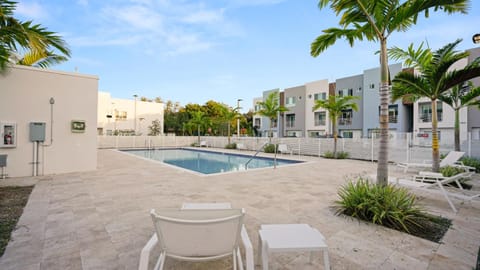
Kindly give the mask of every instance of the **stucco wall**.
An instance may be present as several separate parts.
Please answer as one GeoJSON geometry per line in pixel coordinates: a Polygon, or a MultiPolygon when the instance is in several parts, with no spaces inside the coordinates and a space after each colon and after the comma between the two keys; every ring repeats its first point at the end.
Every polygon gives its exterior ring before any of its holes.
{"type": "Polygon", "coordinates": [[[289,132],[295,132],[296,137],[305,137],[305,99],[306,101],[305,92],[305,85],[300,85],[302,86],[298,86],[284,89],[285,107],[289,110],[284,113],[283,126],[285,131],[283,134],[288,136],[289,132]],[[291,114],[295,115],[294,125],[290,127],[286,124],[287,119],[286,115],[291,114]],[[288,105],[286,100],[289,98],[295,98],[295,104],[291,105],[288,105]]]}
{"type": "Polygon", "coordinates": [[[16,123],[17,128],[16,137],[16,148],[0,148],[0,154],[8,154],[7,171],[9,177],[29,176],[33,174],[33,157],[34,143],[30,142],[29,127],[29,122],[42,122],[46,123],[45,143],[40,143],[39,154],[38,175],[44,175],[95,170],[97,165],[96,133],[97,119],[97,105],[98,77],[94,76],[40,69],[28,67],[17,66],[12,68],[5,74],[0,76],[0,121],[7,121],[16,123]],[[85,133],[71,133],[71,120],[83,120],[86,124],[85,133]],[[54,105],[49,104],[52,97],[55,101],[54,105]]]}
{"type": "Polygon", "coordinates": [[[322,80],[311,82],[305,84],[306,89],[305,110],[305,126],[306,132],[305,137],[308,137],[310,132],[318,132],[321,134],[327,133],[331,133],[330,128],[330,124],[328,113],[325,109],[321,108],[314,111],[311,110],[315,104],[315,100],[314,98],[316,94],[326,93],[326,99],[329,95],[329,84],[327,79],[322,80]],[[315,112],[326,112],[326,118],[325,125],[321,125],[315,126],[315,112]]]}

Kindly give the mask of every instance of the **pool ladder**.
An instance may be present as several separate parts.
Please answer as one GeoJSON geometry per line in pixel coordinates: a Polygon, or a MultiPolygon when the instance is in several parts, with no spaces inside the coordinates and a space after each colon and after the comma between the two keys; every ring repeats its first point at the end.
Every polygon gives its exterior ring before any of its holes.
{"type": "MultiPolygon", "coordinates": [[[[249,163],[253,160],[264,147],[268,142],[264,142],[260,147],[250,158],[245,164],[245,170],[249,169],[247,167],[249,163]]],[[[275,161],[274,165],[276,163],[275,161]]]]}

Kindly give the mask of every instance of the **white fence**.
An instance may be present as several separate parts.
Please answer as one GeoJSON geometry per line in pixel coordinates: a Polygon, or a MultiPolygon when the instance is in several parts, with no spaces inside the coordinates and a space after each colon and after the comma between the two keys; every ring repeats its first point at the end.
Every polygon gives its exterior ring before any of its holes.
{"type": "MultiPolygon", "coordinates": [[[[189,146],[198,142],[198,137],[194,136],[98,136],[98,148],[145,148],[178,147],[189,146]]],[[[431,160],[431,145],[427,143],[423,142],[419,144],[417,139],[410,133],[401,134],[397,133],[389,137],[389,160],[392,162],[421,162],[425,160],[431,160]]],[[[333,138],[272,138],[272,143],[279,144],[286,144],[293,153],[297,155],[322,156],[327,152],[333,151],[333,138]]],[[[338,138],[337,151],[341,151],[348,152],[350,158],[375,161],[378,157],[379,138],[360,138],[356,139],[338,138]]],[[[255,151],[261,148],[269,139],[265,137],[231,137],[231,143],[241,143],[249,150],[255,151]]],[[[480,141],[471,139],[462,142],[461,149],[469,156],[476,157],[480,157],[480,141]]],[[[219,148],[224,148],[228,141],[227,137],[202,136],[200,141],[205,141],[208,147],[219,148]]],[[[440,153],[447,153],[453,149],[453,143],[440,144],[440,153]]]]}

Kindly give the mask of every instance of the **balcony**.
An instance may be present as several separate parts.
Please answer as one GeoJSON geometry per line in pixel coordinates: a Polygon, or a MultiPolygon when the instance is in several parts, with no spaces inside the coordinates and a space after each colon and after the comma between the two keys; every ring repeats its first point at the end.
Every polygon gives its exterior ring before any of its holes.
{"type": "Polygon", "coordinates": [[[388,118],[390,124],[391,123],[397,123],[398,121],[398,116],[391,115],[390,114],[388,118]]]}
{"type": "Polygon", "coordinates": [[[326,121],[324,120],[320,120],[316,119],[314,125],[317,126],[324,126],[326,125],[326,121]]]}
{"type": "Polygon", "coordinates": [[[352,123],[352,118],[339,118],[339,125],[351,125],[352,123]]]}
{"type": "Polygon", "coordinates": [[[290,127],[288,128],[295,127],[295,121],[286,121],[286,126],[287,128],[290,127]]]}
{"type": "MultiPolygon", "coordinates": [[[[432,122],[432,114],[421,114],[419,118],[419,122],[427,123],[428,122],[432,122]]],[[[440,111],[438,114],[437,112],[437,118],[439,122],[441,122],[443,117],[443,115],[440,111]]]]}

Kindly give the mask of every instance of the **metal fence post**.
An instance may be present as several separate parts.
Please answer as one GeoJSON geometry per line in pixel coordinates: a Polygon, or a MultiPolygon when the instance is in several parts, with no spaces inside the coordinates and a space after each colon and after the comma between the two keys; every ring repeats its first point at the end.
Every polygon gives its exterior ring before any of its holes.
{"type": "Polygon", "coordinates": [[[471,132],[468,132],[467,136],[468,150],[468,156],[471,157],[471,149],[472,139],[471,134],[472,136],[471,132]]]}
{"type": "Polygon", "coordinates": [[[371,138],[372,138],[371,141],[371,162],[374,162],[374,134],[372,131],[371,138]]]}

